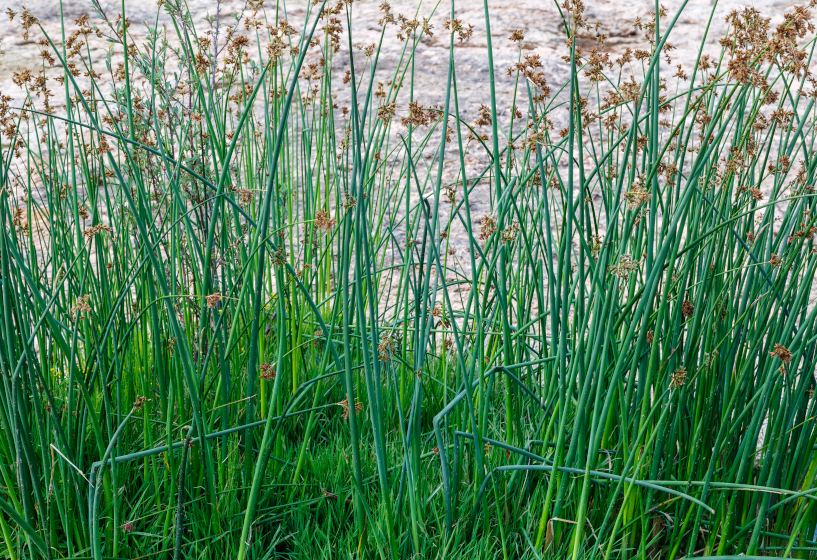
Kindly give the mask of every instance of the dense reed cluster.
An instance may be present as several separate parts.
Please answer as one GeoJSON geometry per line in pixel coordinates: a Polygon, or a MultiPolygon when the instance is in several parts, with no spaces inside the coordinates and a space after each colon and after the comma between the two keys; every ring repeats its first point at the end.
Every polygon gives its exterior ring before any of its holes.
{"type": "Polygon", "coordinates": [[[540,56],[523,47],[526,29],[514,31],[513,99],[497,98],[488,0],[482,22],[461,21],[454,1],[404,16],[382,3],[379,43],[358,46],[353,35],[356,1],[311,0],[291,19],[283,0],[247,1],[242,12],[193,20],[181,0],[162,0],[137,41],[126,1],[115,11],[89,0],[87,17],[65,21],[55,37],[25,8],[7,15],[41,52],[42,66],[15,72],[16,96],[0,93],[0,474],[0,555],[6,558],[335,558],[604,559],[760,556],[817,557],[817,402],[814,398],[817,329],[813,287],[817,258],[814,42],[810,6],[796,7],[775,24],[751,7],[730,13],[718,53],[700,52],[694,68],[673,62],[672,30],[687,3],[635,21],[642,48],[609,54],[603,29],[588,19],[581,0],[562,3],[565,83],[554,83],[540,56]],[[483,105],[469,119],[460,111],[456,45],[483,39],[489,72],[483,105]],[[431,35],[448,44],[448,67],[437,105],[424,106],[416,96],[414,57],[431,35]],[[401,54],[393,70],[378,69],[378,56],[388,43],[401,54]],[[490,198],[490,212],[472,211],[476,196],[490,198]],[[93,57],[92,43],[105,45],[106,57],[93,57]]]}

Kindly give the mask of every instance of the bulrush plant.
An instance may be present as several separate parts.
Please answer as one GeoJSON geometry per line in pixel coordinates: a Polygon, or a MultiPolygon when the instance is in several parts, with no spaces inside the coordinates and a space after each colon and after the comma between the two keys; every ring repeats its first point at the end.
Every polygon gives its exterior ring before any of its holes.
{"type": "Polygon", "coordinates": [[[322,0],[301,4],[290,20],[284,2],[248,2],[234,15],[215,2],[207,19],[195,20],[179,0],[161,0],[154,20],[138,31],[126,11],[88,2],[88,14],[48,34],[34,12],[8,10],[43,62],[13,75],[17,89],[0,96],[0,310],[0,495],[3,558],[383,558],[567,558],[814,557],[817,552],[816,310],[813,286],[817,257],[814,44],[811,6],[791,8],[776,26],[751,7],[731,12],[726,35],[690,68],[672,62],[672,32],[687,3],[636,20],[639,47],[611,57],[602,32],[576,0],[561,5],[565,83],[554,83],[542,58],[523,46],[526,29],[514,30],[513,98],[496,93],[489,1],[482,22],[462,20],[454,3],[420,7],[408,16],[382,3],[377,43],[359,46],[353,37],[357,3],[322,0]],[[478,78],[457,72],[457,45],[483,39],[489,77],[479,110],[463,113],[457,87],[478,78]],[[448,65],[432,106],[421,104],[414,57],[431,37],[447,45],[448,65]],[[396,54],[387,71],[377,60],[386,51],[396,54]]]}

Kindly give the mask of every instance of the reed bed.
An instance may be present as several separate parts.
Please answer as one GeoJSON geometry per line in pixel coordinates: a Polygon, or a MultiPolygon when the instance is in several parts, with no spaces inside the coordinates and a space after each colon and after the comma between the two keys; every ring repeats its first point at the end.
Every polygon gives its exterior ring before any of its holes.
{"type": "Polygon", "coordinates": [[[751,7],[731,13],[717,55],[701,52],[694,68],[674,67],[671,33],[686,3],[636,23],[645,48],[611,57],[580,0],[563,3],[565,83],[548,83],[540,58],[524,49],[508,72],[515,81],[514,99],[496,99],[489,0],[483,9],[490,77],[477,119],[461,117],[455,45],[472,40],[474,22],[459,21],[455,1],[400,15],[383,3],[380,42],[357,50],[352,30],[355,2],[311,1],[296,27],[283,1],[247,2],[243,12],[194,22],[180,0],[164,0],[139,42],[123,1],[119,13],[89,1],[89,17],[63,22],[60,36],[49,35],[29,10],[8,14],[41,49],[42,66],[14,74],[25,99],[0,96],[0,293],[0,430],[0,526],[3,558],[358,558],[649,559],[760,557],[814,558],[817,551],[814,273],[816,265],[814,39],[809,6],[793,8],[776,27],[751,7]],[[432,33],[449,43],[447,74],[438,105],[423,107],[416,98],[414,55],[432,33]],[[400,41],[401,55],[392,73],[378,68],[378,56],[389,41],[400,41]],[[489,197],[491,211],[481,216],[470,209],[476,195],[489,197]],[[95,59],[88,44],[104,39],[112,55],[95,59]]]}

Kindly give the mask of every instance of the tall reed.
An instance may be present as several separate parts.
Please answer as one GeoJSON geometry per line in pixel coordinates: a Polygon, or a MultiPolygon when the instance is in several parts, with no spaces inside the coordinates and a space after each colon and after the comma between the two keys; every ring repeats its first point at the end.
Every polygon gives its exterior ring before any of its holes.
{"type": "Polygon", "coordinates": [[[138,39],[123,0],[117,16],[91,1],[91,16],[63,22],[59,36],[50,35],[29,10],[8,14],[40,45],[43,66],[14,74],[24,100],[0,95],[0,289],[2,293],[0,424],[0,526],[6,558],[497,558],[657,558],[761,556],[813,558],[817,552],[815,350],[815,92],[811,6],[794,8],[775,29],[753,7],[730,13],[718,56],[700,50],[695,68],[669,70],[672,32],[687,3],[637,22],[645,47],[612,60],[580,0],[563,3],[565,84],[547,84],[541,58],[522,49],[523,29],[510,38],[520,45],[512,100],[497,94],[489,1],[483,3],[489,82],[476,120],[461,113],[456,44],[474,40],[474,22],[460,21],[454,1],[402,16],[383,3],[380,42],[358,50],[354,36],[355,2],[312,1],[291,21],[284,3],[247,2],[242,13],[194,21],[180,0],[165,0],[138,39]],[[414,56],[432,34],[448,44],[449,61],[436,106],[421,106],[414,56]],[[377,60],[387,50],[400,53],[393,71],[377,60]],[[110,45],[108,58],[93,57],[94,40],[110,45]],[[490,213],[474,212],[475,200],[490,196],[490,213]],[[590,33],[597,41],[590,53],[577,44],[590,33]]]}

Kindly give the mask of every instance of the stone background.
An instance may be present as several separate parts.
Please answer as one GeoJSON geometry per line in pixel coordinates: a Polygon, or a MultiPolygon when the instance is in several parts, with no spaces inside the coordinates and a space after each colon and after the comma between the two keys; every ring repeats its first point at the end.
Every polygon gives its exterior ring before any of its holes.
{"type": "MultiPolygon", "coordinates": [[[[523,55],[538,54],[543,62],[545,75],[554,90],[566,81],[569,67],[561,58],[565,53],[564,32],[556,3],[546,0],[487,0],[490,12],[500,124],[507,123],[514,96],[515,81],[506,75],[506,69],[523,55]],[[524,29],[525,39],[519,44],[509,41],[514,29],[524,29]]],[[[704,52],[716,56],[720,51],[719,40],[726,32],[725,16],[732,10],[752,5],[770,19],[773,27],[783,19],[783,14],[796,3],[789,0],[760,0],[750,3],[733,0],[689,0],[670,36],[672,64],[661,63],[663,76],[670,76],[678,63],[690,74],[708,26],[704,52]]],[[[437,4],[415,0],[392,0],[392,13],[431,18],[434,35],[421,41],[415,56],[415,97],[425,105],[443,103],[449,55],[448,35],[442,24],[450,17],[451,3],[445,0],[437,4]]],[[[483,0],[456,0],[456,18],[475,27],[470,41],[455,46],[459,112],[466,121],[473,123],[480,105],[489,103],[486,31],[483,0]]],[[[636,17],[648,20],[655,5],[641,0],[587,0],[585,14],[591,23],[600,22],[600,32],[609,35],[605,48],[614,60],[627,49],[647,49],[648,45],[642,33],[632,26],[636,17]]],[[[27,68],[37,69],[41,64],[37,42],[42,37],[35,31],[28,40],[23,39],[19,15],[11,23],[4,14],[0,24],[0,91],[19,102],[22,92],[11,83],[12,73],[27,68]]],[[[355,47],[372,44],[380,40],[380,0],[355,0],[353,5],[352,42],[355,47]]],[[[397,29],[390,25],[386,30],[375,79],[384,82],[392,79],[406,44],[396,38],[397,29]]],[[[187,0],[198,30],[206,29],[205,16],[219,14],[223,22],[235,21],[230,14],[242,10],[242,1],[187,0]]],[[[153,25],[157,16],[156,0],[125,0],[127,15],[132,22],[131,31],[137,42],[145,40],[145,21],[153,25]]],[[[26,5],[40,20],[47,32],[56,39],[60,36],[59,0],[26,0],[26,5]]],[[[473,219],[476,223],[491,210],[491,193],[488,185],[478,185],[470,198],[473,219]]],[[[74,28],[73,19],[87,13],[96,21],[91,0],[63,0],[62,4],[69,31],[74,28]]],[[[482,170],[488,161],[486,153],[473,146],[464,157],[469,178],[482,170]]],[[[334,63],[335,83],[339,86],[349,64],[348,40],[344,37],[334,63]]],[[[302,28],[307,4],[305,0],[289,0],[286,14],[299,32],[302,28]]],[[[454,181],[459,168],[456,146],[450,146],[443,180],[454,181]]],[[[408,88],[404,86],[397,115],[392,127],[392,135],[404,134],[406,130],[398,121],[406,114],[408,88]]],[[[111,44],[93,36],[90,40],[92,58],[103,61],[111,44]]],[[[451,231],[450,244],[462,254],[469,249],[461,228],[455,225],[451,231]]],[[[121,10],[121,3],[99,0],[102,8],[112,21],[121,10]]],[[[0,11],[20,11],[22,0],[0,0],[0,11]]],[[[435,173],[435,141],[425,154],[428,172],[435,173]]],[[[683,4],[677,0],[664,0],[669,20],[683,4]]],[[[593,36],[588,33],[578,41],[586,52],[597,45],[593,36]]],[[[349,92],[347,86],[338,88],[338,105],[348,104],[349,92]]],[[[633,62],[623,69],[625,75],[641,73],[641,63],[633,62]]],[[[363,52],[353,48],[357,68],[362,67],[363,52]]],[[[552,117],[557,130],[564,125],[558,113],[552,117]]],[[[267,14],[274,15],[274,0],[267,0],[267,14]]],[[[451,205],[444,204],[441,217],[444,224],[451,205]]],[[[307,62],[317,60],[317,49],[312,49],[307,62]]],[[[158,15],[160,24],[170,19],[163,12],[158,15]]],[[[404,239],[404,233],[398,231],[398,240],[404,239]]],[[[518,103],[524,107],[524,96],[518,103]]]]}

